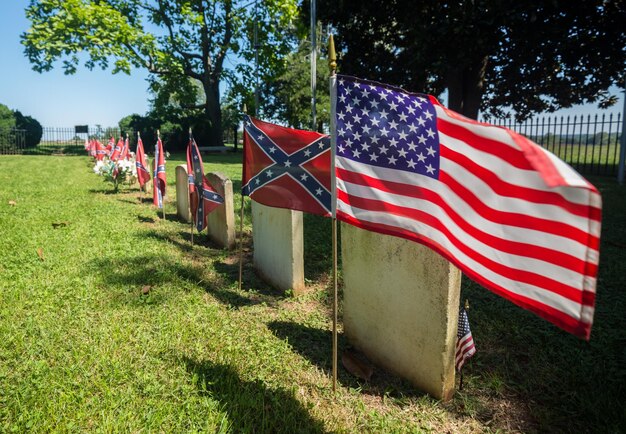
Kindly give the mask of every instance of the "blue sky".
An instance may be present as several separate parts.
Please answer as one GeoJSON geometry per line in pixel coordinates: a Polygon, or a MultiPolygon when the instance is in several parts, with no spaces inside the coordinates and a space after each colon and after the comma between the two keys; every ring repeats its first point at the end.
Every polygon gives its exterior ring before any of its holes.
{"type": "MultiPolygon", "coordinates": [[[[20,34],[28,30],[29,24],[25,17],[24,10],[28,4],[28,0],[1,0],[0,5],[0,83],[0,103],[4,104],[36,119],[44,126],[67,127],[86,124],[90,125],[115,126],[121,118],[132,113],[145,114],[149,108],[149,98],[147,78],[148,74],[142,70],[134,70],[130,76],[123,74],[112,75],[110,71],[80,69],[76,74],[67,76],[58,67],[50,72],[38,73],[33,71],[29,62],[23,54],[23,48],[20,42],[20,34]]],[[[603,113],[619,113],[623,107],[623,92],[616,88],[611,88],[612,92],[620,97],[619,103],[608,110],[600,111],[595,105],[581,106],[559,111],[557,115],[573,115],[603,113]]],[[[442,103],[447,102],[443,96],[442,103]]]]}
{"type": "Polygon", "coordinates": [[[0,94],[0,102],[12,109],[20,110],[23,114],[32,116],[45,126],[69,127],[86,124],[90,125],[115,126],[122,117],[134,113],[145,114],[149,108],[149,98],[147,78],[148,74],[141,70],[134,70],[130,76],[123,74],[114,75],[109,71],[80,69],[76,74],[66,76],[59,67],[49,72],[40,73],[33,71],[20,43],[20,35],[28,29],[29,25],[23,10],[28,6],[28,0],[1,0],[0,5],[0,94]]]}

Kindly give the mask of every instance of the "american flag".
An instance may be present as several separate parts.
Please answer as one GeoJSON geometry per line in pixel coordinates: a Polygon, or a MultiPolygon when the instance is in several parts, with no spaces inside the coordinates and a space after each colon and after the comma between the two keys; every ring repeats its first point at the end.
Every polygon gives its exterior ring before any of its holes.
{"type": "Polygon", "coordinates": [[[476,352],[474,342],[470,328],[467,313],[464,307],[461,307],[459,313],[458,321],[457,338],[455,361],[455,368],[459,373],[466,360],[472,357],[476,352]]]}
{"type": "Polygon", "coordinates": [[[521,135],[507,129],[473,121],[445,108],[432,96],[409,93],[391,86],[338,75],[336,90],[336,153],[337,219],[369,230],[402,237],[425,244],[440,253],[481,285],[576,335],[588,339],[593,319],[599,252],[601,198],[596,188],[558,158],[521,135]]]}
{"type": "Polygon", "coordinates": [[[188,181],[190,204],[190,210],[198,231],[201,232],[207,225],[207,218],[208,214],[219,206],[224,203],[224,199],[221,195],[217,193],[204,174],[203,164],[200,152],[194,139],[190,138],[187,149],[187,165],[188,181]],[[199,198],[203,199],[200,207],[199,198]]]}
{"type": "Polygon", "coordinates": [[[155,154],[153,176],[153,204],[159,208],[163,208],[163,196],[165,195],[166,185],[166,178],[164,154],[162,140],[158,138],[155,148],[155,154]]]}

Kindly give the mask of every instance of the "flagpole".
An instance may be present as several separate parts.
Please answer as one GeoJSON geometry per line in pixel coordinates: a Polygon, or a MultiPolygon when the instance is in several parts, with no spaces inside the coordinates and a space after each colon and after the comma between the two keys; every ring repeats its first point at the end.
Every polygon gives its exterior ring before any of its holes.
{"type": "MultiPolygon", "coordinates": [[[[459,387],[459,391],[462,391],[463,389],[464,377],[463,373],[463,369],[461,367],[460,372],[459,387]]],[[[465,311],[468,311],[470,307],[468,299],[466,299],[465,302],[464,307],[465,311]]]]}
{"type": "MultiPolygon", "coordinates": [[[[136,163],[135,164],[135,169],[137,173],[137,181],[139,184],[140,193],[138,196],[138,200],[140,204],[142,203],[142,199],[144,194],[144,189],[139,181],[139,172],[136,167],[137,163],[138,156],[137,153],[137,149],[136,147],[135,159],[136,163]]],[[[138,144],[140,140],[140,133],[138,130],[137,132],[138,144]]]]}
{"type": "Polygon", "coordinates": [[[331,201],[332,213],[332,242],[333,268],[332,272],[333,290],[333,317],[332,348],[332,387],[334,394],[336,391],[338,355],[337,346],[337,313],[338,309],[337,272],[337,231],[336,208],[336,191],[335,168],[336,128],[335,114],[336,108],[336,56],[333,35],[329,34],[329,56],[330,80],[331,115],[330,119],[331,135],[331,163],[330,167],[331,175],[331,189],[332,197],[331,201]]]}
{"type": "MultiPolygon", "coordinates": [[[[243,231],[244,209],[244,201],[245,197],[243,193],[243,187],[241,192],[240,216],[239,239],[239,272],[238,289],[241,290],[242,288],[243,262],[243,231]]],[[[242,164],[242,183],[244,178],[243,174],[245,163],[245,125],[243,125],[243,134],[244,138],[242,147],[243,149],[243,156],[244,164],[242,164]]],[[[247,114],[247,108],[245,103],[243,109],[244,114],[247,114]]]]}
{"type": "Polygon", "coordinates": [[[310,26],[311,50],[310,54],[311,72],[311,101],[312,123],[312,131],[317,131],[316,106],[316,72],[317,52],[316,45],[317,41],[316,32],[316,0],[311,0],[310,9],[310,26]]]}

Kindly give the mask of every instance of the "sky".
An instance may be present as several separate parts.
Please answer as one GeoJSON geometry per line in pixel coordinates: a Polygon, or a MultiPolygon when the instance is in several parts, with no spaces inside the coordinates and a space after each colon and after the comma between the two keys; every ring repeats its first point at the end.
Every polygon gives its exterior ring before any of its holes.
{"type": "MultiPolygon", "coordinates": [[[[23,53],[23,47],[20,42],[20,35],[28,29],[29,23],[25,16],[24,11],[28,4],[28,0],[1,0],[0,5],[0,75],[0,102],[13,110],[17,110],[38,120],[45,127],[71,127],[75,125],[87,125],[116,126],[120,119],[134,113],[144,115],[149,109],[148,74],[143,70],[133,70],[130,76],[122,73],[114,75],[108,70],[104,71],[97,69],[90,71],[82,66],[74,75],[64,75],[62,69],[58,67],[48,72],[40,73],[33,71],[30,63],[23,53]]],[[[609,90],[620,97],[619,102],[608,110],[600,110],[594,105],[578,106],[556,112],[555,115],[574,115],[602,113],[617,113],[622,111],[624,94],[617,87],[609,90]]],[[[446,102],[445,95],[440,101],[446,102]]]]}

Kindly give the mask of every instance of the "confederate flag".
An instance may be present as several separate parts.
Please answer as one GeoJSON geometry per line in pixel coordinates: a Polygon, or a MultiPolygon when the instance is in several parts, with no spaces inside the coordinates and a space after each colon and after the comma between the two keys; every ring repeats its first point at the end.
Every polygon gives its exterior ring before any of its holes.
{"type": "Polygon", "coordinates": [[[166,179],[165,164],[162,140],[158,138],[155,148],[155,155],[153,177],[154,181],[153,192],[153,204],[159,208],[163,208],[163,196],[165,195],[166,185],[166,179]]]}
{"type": "Polygon", "coordinates": [[[122,137],[120,137],[113,151],[113,152],[110,157],[112,161],[118,161],[119,158],[123,147],[124,146],[124,142],[122,137]]]}
{"type": "Polygon", "coordinates": [[[255,201],[268,206],[297,210],[324,216],[331,216],[330,148],[330,140],[329,136],[315,132],[286,128],[246,116],[244,122],[244,157],[242,194],[250,196],[255,201]]]}
{"type": "Polygon", "coordinates": [[[95,140],[96,159],[99,160],[103,160],[103,159],[106,154],[106,149],[104,145],[98,140],[95,140]]]}
{"type": "Polygon", "coordinates": [[[194,138],[190,138],[187,150],[187,168],[189,188],[190,210],[198,232],[201,232],[207,225],[207,215],[223,203],[224,203],[223,197],[217,193],[208,181],[204,173],[203,164],[201,156],[194,138]],[[202,206],[199,206],[199,198],[202,197],[202,206]]]}
{"type": "Polygon", "coordinates": [[[106,155],[109,157],[111,157],[115,144],[114,138],[115,137],[111,136],[107,145],[105,149],[106,149],[106,155]]]}
{"type": "Polygon", "coordinates": [[[136,167],[138,180],[141,188],[150,180],[150,174],[147,168],[147,163],[142,141],[140,136],[138,139],[136,153],[136,167]]]}
{"type": "Polygon", "coordinates": [[[124,144],[120,153],[119,158],[121,160],[123,160],[128,159],[129,153],[129,139],[127,134],[126,140],[125,138],[124,144]]]}

